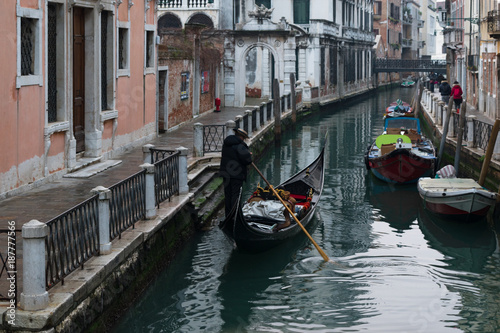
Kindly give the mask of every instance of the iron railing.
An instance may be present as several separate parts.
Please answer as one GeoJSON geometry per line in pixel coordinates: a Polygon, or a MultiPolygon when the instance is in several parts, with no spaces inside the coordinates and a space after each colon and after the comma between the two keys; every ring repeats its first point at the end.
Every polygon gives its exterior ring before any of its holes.
{"type": "Polygon", "coordinates": [[[176,153],[176,150],[172,150],[157,148],[150,148],[151,156],[151,164],[155,164],[155,163],[168,157],[176,153]]]}
{"type": "Polygon", "coordinates": [[[221,152],[222,150],[223,142],[226,136],[225,125],[203,125],[203,149],[204,153],[211,152],[221,152]]]}
{"type": "Polygon", "coordinates": [[[245,129],[247,132],[248,130],[248,115],[246,112],[243,116],[243,125],[242,123],[243,129],[245,129]]]}
{"type": "Polygon", "coordinates": [[[274,117],[273,102],[274,101],[268,101],[267,104],[267,121],[269,121],[274,117]]]}
{"type": "Polygon", "coordinates": [[[398,59],[376,58],[374,62],[374,72],[387,72],[410,71],[421,71],[428,72],[432,71],[437,72],[442,72],[446,71],[446,60],[427,60],[405,59],[398,59]]]}
{"type": "Polygon", "coordinates": [[[177,152],[169,156],[156,162],[154,165],[155,170],[154,174],[155,182],[155,203],[158,208],[160,203],[166,200],[170,200],[173,195],[179,194],[179,160],[180,152],[177,152]]]}
{"type": "Polygon", "coordinates": [[[480,148],[486,151],[490,136],[492,131],[493,125],[482,122],[478,120],[473,120],[474,133],[473,144],[474,147],[480,148]]]}
{"type": "Polygon", "coordinates": [[[251,132],[252,132],[256,131],[257,127],[257,123],[256,125],[257,119],[257,111],[254,109],[252,109],[251,113],[252,125],[251,132]]]}
{"type": "Polygon", "coordinates": [[[15,230],[15,225],[11,225],[9,221],[8,229],[4,229],[0,230],[0,235],[1,239],[0,241],[2,252],[0,252],[0,301],[13,302],[14,306],[17,306],[18,293],[17,282],[18,279],[17,274],[17,248],[16,233],[21,232],[21,230],[15,230]]]}
{"type": "Polygon", "coordinates": [[[95,195],[90,198],[58,216],[46,223],[49,231],[45,244],[46,250],[46,288],[49,289],[59,282],[64,283],[64,278],[79,267],[83,268],[84,263],[93,256],[99,254],[99,244],[98,221],[99,217],[98,206],[98,195],[95,195]]]}
{"type": "Polygon", "coordinates": [[[263,126],[265,124],[266,120],[265,118],[264,120],[264,106],[263,104],[261,105],[260,106],[258,110],[260,117],[259,116],[260,122],[260,126],[263,126]]]}
{"type": "Polygon", "coordinates": [[[145,216],[145,182],[146,170],[142,170],[128,178],[110,187],[111,194],[110,205],[110,239],[112,240],[117,237],[121,238],[121,233],[130,227],[134,227],[136,222],[144,218],[145,216]]]}
{"type": "Polygon", "coordinates": [[[500,36],[500,11],[496,10],[494,10],[488,12],[487,21],[487,30],[489,34],[495,37],[496,37],[500,36]]]}

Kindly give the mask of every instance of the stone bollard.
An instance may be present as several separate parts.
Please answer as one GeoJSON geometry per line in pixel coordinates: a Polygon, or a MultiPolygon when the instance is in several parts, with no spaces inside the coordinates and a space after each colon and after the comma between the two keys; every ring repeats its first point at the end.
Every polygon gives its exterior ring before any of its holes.
{"type": "Polygon", "coordinates": [[[151,144],[146,144],[145,146],[144,144],[142,148],[143,152],[143,163],[149,163],[153,164],[154,162],[152,159],[152,154],[151,149],[154,149],[155,146],[151,144]]]}
{"type": "Polygon", "coordinates": [[[22,226],[23,247],[23,290],[20,299],[20,304],[21,308],[27,311],[33,311],[45,309],[49,303],[49,295],[46,289],[46,278],[45,255],[46,257],[45,241],[49,231],[47,225],[36,220],[32,220],[22,226]]]}
{"type": "Polygon", "coordinates": [[[466,141],[467,139],[467,147],[469,148],[473,148],[474,146],[474,121],[476,118],[476,116],[472,115],[468,115],[467,117],[466,115],[466,120],[467,132],[468,130],[466,141]]]}
{"type": "Polygon", "coordinates": [[[455,137],[457,129],[455,127],[454,117],[453,110],[450,115],[450,117],[449,122],[447,119],[449,125],[448,130],[448,137],[455,137]]]}
{"type": "Polygon", "coordinates": [[[248,128],[244,130],[246,130],[249,136],[252,136],[253,120],[253,110],[246,110],[245,113],[247,115],[248,123],[248,128]]]}
{"type": "Polygon", "coordinates": [[[203,124],[201,123],[195,123],[193,126],[194,130],[193,137],[194,142],[193,151],[193,157],[203,157],[204,155],[203,140],[203,124]]]}
{"type": "Polygon", "coordinates": [[[188,149],[184,147],[178,147],[180,148],[176,148],[176,151],[180,152],[179,159],[179,194],[186,194],[189,192],[188,179],[188,165],[187,161],[188,149]]]}
{"type": "Polygon", "coordinates": [[[111,253],[110,227],[110,206],[111,192],[109,189],[102,186],[99,186],[91,190],[91,194],[98,194],[99,196],[98,210],[99,214],[99,236],[100,254],[105,255],[111,253]]]}
{"type": "Polygon", "coordinates": [[[234,135],[234,129],[236,128],[236,124],[235,121],[231,120],[230,120],[225,123],[226,130],[226,136],[233,135],[234,135]]]}
{"type": "Polygon", "coordinates": [[[443,101],[439,101],[438,104],[438,111],[436,117],[437,115],[437,124],[440,126],[444,125],[443,124],[443,114],[445,113],[444,111],[446,106],[444,102],[443,101]]]}
{"type": "Polygon", "coordinates": [[[154,174],[155,176],[154,165],[147,163],[140,165],[140,167],[146,170],[145,185],[145,192],[146,190],[145,197],[145,219],[151,219],[155,218],[157,214],[156,210],[155,183],[154,174]]]}
{"type": "Polygon", "coordinates": [[[254,108],[254,112],[256,112],[256,122],[255,126],[257,132],[258,131],[261,129],[261,111],[260,113],[261,109],[260,107],[255,109],[254,108]]]}

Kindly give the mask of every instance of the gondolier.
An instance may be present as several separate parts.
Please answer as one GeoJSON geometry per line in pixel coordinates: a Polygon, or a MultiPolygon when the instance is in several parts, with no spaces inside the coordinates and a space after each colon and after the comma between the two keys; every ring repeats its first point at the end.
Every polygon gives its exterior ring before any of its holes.
{"type": "Polygon", "coordinates": [[[248,145],[243,141],[248,138],[247,132],[241,129],[236,128],[233,135],[226,137],[223,144],[221,160],[219,174],[223,177],[224,181],[225,209],[225,216],[228,216],[239,197],[239,192],[243,183],[247,177],[247,168],[252,162],[252,157],[248,145]]]}

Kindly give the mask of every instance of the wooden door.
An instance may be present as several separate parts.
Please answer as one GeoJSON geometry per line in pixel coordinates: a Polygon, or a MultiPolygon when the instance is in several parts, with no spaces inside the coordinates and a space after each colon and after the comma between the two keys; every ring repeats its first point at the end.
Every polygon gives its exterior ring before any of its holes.
{"type": "Polygon", "coordinates": [[[85,112],[84,95],[85,87],[84,83],[85,77],[85,55],[84,57],[85,47],[84,12],[83,8],[75,7],[73,9],[73,89],[73,126],[74,136],[76,140],[76,152],[78,153],[85,150],[85,112]]]}

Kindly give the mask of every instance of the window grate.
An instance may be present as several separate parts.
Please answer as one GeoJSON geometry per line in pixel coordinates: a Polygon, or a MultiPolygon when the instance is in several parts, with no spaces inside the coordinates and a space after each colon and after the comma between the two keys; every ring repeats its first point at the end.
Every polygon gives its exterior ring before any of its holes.
{"type": "Polygon", "coordinates": [[[48,59],[47,64],[47,82],[48,98],[47,102],[48,106],[48,123],[57,121],[57,16],[56,5],[52,4],[48,4],[48,11],[47,34],[48,45],[47,46],[47,55],[48,59]]]}
{"type": "Polygon", "coordinates": [[[107,80],[108,82],[107,73],[107,33],[108,17],[107,13],[103,11],[101,15],[101,110],[108,110],[107,99],[108,101],[107,92],[107,80]]]}
{"type": "Polygon", "coordinates": [[[28,18],[21,18],[21,75],[34,75],[34,35],[33,20],[28,18]]]}

